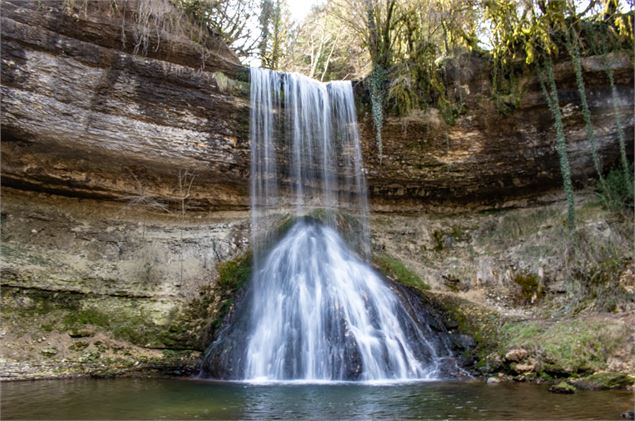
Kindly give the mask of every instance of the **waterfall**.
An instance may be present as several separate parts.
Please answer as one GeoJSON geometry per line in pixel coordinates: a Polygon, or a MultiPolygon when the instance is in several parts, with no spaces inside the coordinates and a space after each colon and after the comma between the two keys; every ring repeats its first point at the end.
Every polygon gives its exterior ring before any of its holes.
{"type": "Polygon", "coordinates": [[[252,242],[257,262],[261,253],[268,250],[268,236],[272,217],[289,208],[297,216],[320,213],[322,221],[334,227],[338,216],[346,215],[356,222],[356,229],[350,231],[347,239],[365,256],[369,255],[368,207],[360,144],[351,82],[339,81],[324,84],[299,74],[281,73],[265,69],[251,68],[251,113],[250,117],[252,242]],[[284,156],[276,156],[281,150],[284,156]]]}
{"type": "Polygon", "coordinates": [[[441,375],[445,361],[452,360],[447,339],[432,327],[427,310],[407,302],[398,286],[387,283],[365,261],[370,255],[367,194],[352,86],[350,82],[340,81],[324,84],[300,75],[251,68],[251,188],[253,263],[252,279],[239,309],[206,352],[203,369],[205,374],[214,377],[255,381],[301,380],[305,381],[434,379],[441,375]],[[293,222],[287,232],[272,238],[272,225],[280,215],[293,215],[293,222]]]}

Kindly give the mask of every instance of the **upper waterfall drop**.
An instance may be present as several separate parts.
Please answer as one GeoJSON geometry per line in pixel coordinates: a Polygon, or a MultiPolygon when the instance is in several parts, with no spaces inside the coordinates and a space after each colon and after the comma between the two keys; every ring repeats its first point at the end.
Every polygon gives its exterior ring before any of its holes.
{"type": "Polygon", "coordinates": [[[368,204],[352,85],[349,81],[338,81],[325,84],[299,74],[277,72],[265,69],[251,68],[251,112],[250,117],[252,242],[256,256],[268,248],[263,244],[270,230],[270,216],[286,208],[298,217],[320,210],[325,224],[334,225],[337,213],[349,215],[356,221],[356,229],[351,232],[348,239],[362,255],[369,256],[368,204]]]}
{"type": "Polygon", "coordinates": [[[203,372],[214,377],[255,381],[413,380],[438,378],[446,361],[452,360],[447,339],[431,326],[428,310],[407,300],[400,288],[383,280],[365,261],[370,255],[367,194],[352,86],[350,82],[340,81],[324,84],[301,75],[251,68],[251,190],[253,274],[243,302],[233,318],[205,353],[203,372]],[[275,245],[271,237],[272,223],[279,214],[293,215],[295,222],[275,245]]]}

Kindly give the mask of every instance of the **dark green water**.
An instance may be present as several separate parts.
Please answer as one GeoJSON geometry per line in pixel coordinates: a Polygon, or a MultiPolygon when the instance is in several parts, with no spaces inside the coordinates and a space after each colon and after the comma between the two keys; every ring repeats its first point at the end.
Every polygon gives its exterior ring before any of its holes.
{"type": "Polygon", "coordinates": [[[71,380],[12,382],[2,384],[1,419],[271,419],[358,419],[381,418],[466,419],[619,419],[621,413],[633,408],[633,393],[624,391],[602,392],[580,392],[574,395],[557,395],[548,392],[546,386],[526,384],[490,385],[479,383],[446,383],[440,382],[377,386],[348,384],[324,385],[254,385],[171,379],[118,379],[114,380],[71,380]]]}

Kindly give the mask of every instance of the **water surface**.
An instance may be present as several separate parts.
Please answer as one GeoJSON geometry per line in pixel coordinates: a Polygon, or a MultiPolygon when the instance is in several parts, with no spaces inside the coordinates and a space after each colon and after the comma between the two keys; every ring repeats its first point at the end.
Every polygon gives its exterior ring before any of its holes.
{"type": "Polygon", "coordinates": [[[546,386],[529,384],[489,385],[481,383],[466,383],[426,382],[386,385],[367,385],[346,383],[326,385],[307,384],[261,385],[170,379],[127,379],[101,380],[84,379],[18,382],[2,383],[1,419],[284,419],[367,419],[371,418],[468,419],[619,419],[622,412],[633,408],[633,393],[625,391],[578,392],[574,395],[560,395],[549,393],[546,386]]]}

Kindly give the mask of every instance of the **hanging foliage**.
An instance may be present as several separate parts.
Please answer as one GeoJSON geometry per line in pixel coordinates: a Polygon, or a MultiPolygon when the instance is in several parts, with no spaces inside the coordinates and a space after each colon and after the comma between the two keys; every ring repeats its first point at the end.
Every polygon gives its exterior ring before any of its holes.
{"type": "Polygon", "coordinates": [[[376,144],[378,152],[378,156],[381,163],[383,157],[383,144],[381,131],[383,127],[384,115],[383,111],[384,107],[385,88],[386,80],[386,72],[384,68],[380,66],[374,68],[368,78],[369,87],[371,102],[371,108],[375,131],[376,144]]]}
{"type": "Polygon", "coordinates": [[[575,227],[575,206],[570,166],[568,158],[566,141],[561,111],[560,110],[558,96],[551,58],[547,56],[544,60],[544,74],[542,69],[538,69],[538,77],[543,95],[554,118],[554,127],[556,131],[556,149],[558,153],[561,173],[563,181],[563,185],[567,201],[567,226],[571,232],[575,227]]]}
{"type": "Polygon", "coordinates": [[[564,31],[567,49],[572,60],[576,81],[577,89],[578,89],[587,138],[591,144],[591,150],[594,167],[601,182],[603,181],[602,164],[598,152],[598,148],[592,123],[591,118],[582,71],[579,44],[579,39],[574,27],[564,31]]]}

